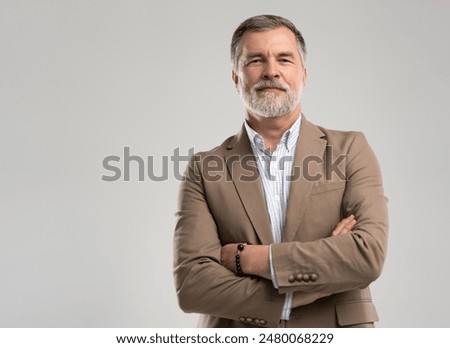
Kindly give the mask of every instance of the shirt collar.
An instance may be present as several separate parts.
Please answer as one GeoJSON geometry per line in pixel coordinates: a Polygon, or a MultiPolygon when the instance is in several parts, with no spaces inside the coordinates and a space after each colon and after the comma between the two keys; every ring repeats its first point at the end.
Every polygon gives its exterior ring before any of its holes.
{"type": "MultiPolygon", "coordinates": [[[[291,127],[283,133],[278,146],[285,146],[288,151],[290,152],[294,150],[298,139],[300,129],[301,119],[301,114],[291,127]]],[[[251,128],[245,120],[244,124],[249,140],[252,146],[252,148],[257,149],[263,152],[266,151],[264,145],[264,141],[262,136],[251,128]]]]}

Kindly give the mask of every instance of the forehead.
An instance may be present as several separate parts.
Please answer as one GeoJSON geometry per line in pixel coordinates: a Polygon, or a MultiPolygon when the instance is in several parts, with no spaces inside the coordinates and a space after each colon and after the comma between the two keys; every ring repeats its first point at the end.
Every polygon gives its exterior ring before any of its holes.
{"type": "Polygon", "coordinates": [[[241,51],[242,56],[247,56],[251,54],[262,54],[282,52],[291,52],[298,55],[297,42],[295,35],[292,31],[285,27],[277,28],[263,31],[253,32],[246,32],[242,37],[241,41],[242,53],[241,51]]]}

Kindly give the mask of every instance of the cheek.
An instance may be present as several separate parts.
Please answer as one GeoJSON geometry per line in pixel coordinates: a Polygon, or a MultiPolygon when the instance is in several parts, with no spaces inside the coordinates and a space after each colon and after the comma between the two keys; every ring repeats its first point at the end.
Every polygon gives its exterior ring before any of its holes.
{"type": "Polygon", "coordinates": [[[241,81],[243,85],[249,88],[250,88],[256,83],[260,80],[260,73],[255,69],[251,70],[248,70],[244,72],[241,76],[241,81]]]}
{"type": "Polygon", "coordinates": [[[304,89],[305,85],[303,78],[298,81],[296,81],[295,86],[294,84],[293,89],[296,89],[294,90],[300,92],[304,89]]]}
{"type": "Polygon", "coordinates": [[[249,81],[243,80],[241,80],[241,82],[239,86],[239,89],[242,91],[250,92],[254,84],[249,81]]]}

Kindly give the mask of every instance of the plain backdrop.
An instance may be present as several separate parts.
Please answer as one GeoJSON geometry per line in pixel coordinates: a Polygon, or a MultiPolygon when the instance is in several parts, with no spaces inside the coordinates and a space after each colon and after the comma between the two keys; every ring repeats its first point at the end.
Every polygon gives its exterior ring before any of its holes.
{"type": "Polygon", "coordinates": [[[210,149],[238,131],[243,121],[243,107],[231,81],[229,44],[233,30],[246,18],[263,12],[287,17],[299,27],[307,41],[309,78],[303,101],[303,111],[309,120],[327,128],[363,131],[378,156],[383,172],[390,213],[389,252],[382,275],[371,287],[380,318],[379,327],[450,327],[449,236],[449,147],[447,138],[449,123],[450,2],[445,0],[243,1],[232,0],[210,1],[206,0],[124,1],[100,0],[71,1],[0,0],[0,327],[195,327],[197,314],[184,314],[178,307],[172,277],[172,241],[178,184],[170,158],[176,149],[185,156],[192,147],[197,151],[210,149]],[[113,174],[102,166],[105,156],[121,157],[116,166],[123,169],[125,147],[159,174],[168,169],[168,181],[139,180],[138,163],[130,163],[131,180],[104,181],[101,176],[113,174]]]}

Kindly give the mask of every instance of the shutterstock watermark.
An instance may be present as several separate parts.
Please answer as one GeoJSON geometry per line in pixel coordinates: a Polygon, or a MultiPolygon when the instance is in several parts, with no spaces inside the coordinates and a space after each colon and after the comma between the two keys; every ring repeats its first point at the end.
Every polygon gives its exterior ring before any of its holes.
{"type": "MultiPolygon", "coordinates": [[[[272,155],[269,160],[264,159],[266,167],[270,167],[270,161],[275,165],[275,169],[260,172],[255,157],[251,155],[241,155],[221,156],[216,154],[194,155],[194,148],[190,148],[186,154],[180,154],[180,148],[175,148],[170,156],[164,155],[159,157],[151,155],[143,157],[131,154],[130,147],[124,147],[123,156],[113,155],[106,156],[102,161],[102,166],[108,173],[102,175],[101,180],[109,182],[113,182],[121,180],[128,182],[133,180],[144,181],[148,180],[159,182],[169,180],[171,175],[177,180],[182,181],[186,180],[215,182],[225,180],[229,181],[236,180],[251,182],[259,179],[262,174],[267,179],[273,181],[278,177],[273,171],[284,171],[288,162],[294,161],[294,156],[285,156],[278,158],[272,155]],[[190,160],[189,170],[183,170],[190,160]]],[[[346,154],[334,154],[332,146],[327,146],[323,157],[315,155],[305,156],[299,164],[290,166],[293,171],[283,173],[290,182],[302,178],[308,181],[332,180],[334,178],[342,181],[346,181],[345,166],[346,154]]]]}
{"type": "Polygon", "coordinates": [[[130,147],[124,147],[123,152],[123,159],[117,155],[109,155],[103,159],[102,164],[104,169],[112,173],[111,175],[102,175],[101,180],[111,182],[122,180],[125,181],[131,181],[132,163],[137,167],[138,177],[138,181],[145,181],[147,176],[148,180],[157,182],[169,180],[169,159],[172,164],[173,171],[171,172],[176,180],[185,180],[181,167],[182,162],[183,163],[187,164],[189,160],[194,154],[194,148],[189,148],[187,155],[181,155],[179,148],[174,149],[173,154],[170,156],[164,155],[160,157],[160,173],[157,173],[156,166],[157,159],[156,156],[151,155],[144,158],[138,155],[131,155],[130,147]]]}

